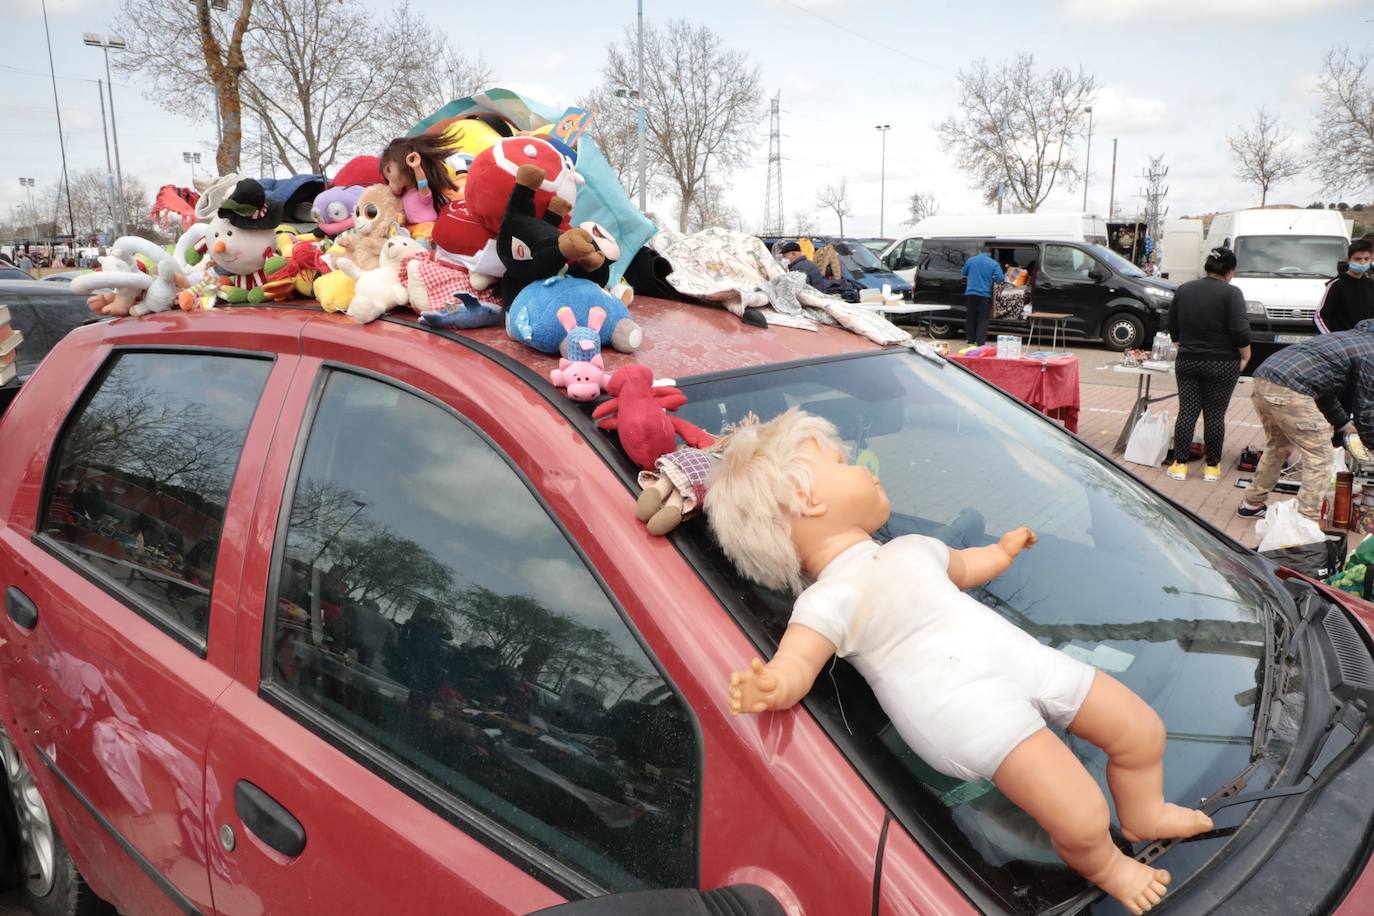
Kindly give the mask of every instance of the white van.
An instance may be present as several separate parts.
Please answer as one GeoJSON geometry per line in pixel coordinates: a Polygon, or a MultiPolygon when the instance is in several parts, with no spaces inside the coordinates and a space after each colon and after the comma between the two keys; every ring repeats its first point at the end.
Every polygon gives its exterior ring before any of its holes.
{"type": "Polygon", "coordinates": [[[972,238],[983,240],[1007,238],[1078,242],[1108,246],[1108,226],[1102,217],[1084,213],[1029,213],[1015,214],[937,215],[923,219],[884,250],[881,259],[886,266],[907,282],[913,282],[923,240],[931,238],[963,239],[972,238]]]}
{"type": "Polygon", "coordinates": [[[1202,276],[1206,253],[1217,246],[1231,248],[1237,255],[1237,270],[1234,283],[1245,296],[1254,341],[1270,343],[1296,343],[1316,333],[1314,318],[1327,282],[1337,274],[1338,263],[1345,260],[1353,224],[1338,211],[1307,209],[1250,209],[1215,215],[1204,239],[1201,220],[1189,219],[1171,220],[1165,223],[1161,266],[1163,274],[1172,282],[1182,282],[1202,276]]]}

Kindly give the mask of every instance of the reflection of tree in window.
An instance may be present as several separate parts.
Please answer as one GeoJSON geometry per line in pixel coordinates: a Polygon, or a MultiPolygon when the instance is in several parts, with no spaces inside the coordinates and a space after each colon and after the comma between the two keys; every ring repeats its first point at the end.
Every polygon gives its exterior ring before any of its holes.
{"type": "Polygon", "coordinates": [[[380,383],[338,372],[328,382],[311,430],[291,511],[278,589],[272,671],[280,684],[357,735],[610,889],[693,884],[695,734],[681,702],[650,663],[564,536],[514,473],[485,442],[439,407],[380,383]]]}
{"type": "Polygon", "coordinates": [[[227,498],[242,443],[271,364],[265,360],[188,354],[126,354],[116,358],[66,433],[58,450],[59,467],[51,500],[45,510],[43,530],[121,585],[197,633],[205,633],[216,550],[227,498]]]}

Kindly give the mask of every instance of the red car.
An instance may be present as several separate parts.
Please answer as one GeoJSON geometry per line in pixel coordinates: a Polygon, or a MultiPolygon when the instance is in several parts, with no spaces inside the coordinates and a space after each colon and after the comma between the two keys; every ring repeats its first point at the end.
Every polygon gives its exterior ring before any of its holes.
{"type": "MultiPolygon", "coordinates": [[[[44,915],[95,906],[91,891],[128,913],[527,913],[571,901],[563,912],[671,913],[676,905],[743,914],[921,914],[1120,912],[1057,859],[1042,831],[987,783],[961,783],[935,772],[901,743],[860,677],[838,661],[797,711],[731,718],[725,701],[729,673],[776,646],[792,601],[743,582],[717,552],[701,518],[656,539],[633,516],[635,470],[590,415],[547,383],[551,361],[493,330],[447,335],[395,317],[362,327],[316,309],[246,307],[115,320],[78,329],[60,342],[0,418],[1,753],[14,804],[0,821],[27,904],[44,915]]],[[[1137,482],[1087,445],[958,367],[924,351],[878,348],[842,330],[757,329],[708,307],[643,300],[635,306],[647,343],[635,358],[690,395],[680,414],[709,430],[797,405],[832,419],[859,459],[878,466],[895,511],[884,536],[923,532],[960,547],[986,543],[1019,523],[1036,527],[1040,544],[976,596],[1039,638],[1115,674],[1159,710],[1170,730],[1166,793],[1177,802],[1207,800],[1219,829],[1189,842],[1139,850],[1174,872],[1166,912],[1284,913],[1374,910],[1374,879],[1365,874],[1374,814],[1370,606],[1277,569],[1137,482]]],[[[1090,769],[1105,780],[1100,752],[1073,741],[1090,769]]]]}

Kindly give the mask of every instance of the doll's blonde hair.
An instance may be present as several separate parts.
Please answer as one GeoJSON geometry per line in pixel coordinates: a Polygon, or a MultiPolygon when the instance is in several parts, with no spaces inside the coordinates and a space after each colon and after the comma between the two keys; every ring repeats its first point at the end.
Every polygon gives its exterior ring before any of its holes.
{"type": "Polygon", "coordinates": [[[743,575],[769,588],[800,593],[808,584],[803,574],[800,559],[791,538],[791,519],[802,512],[814,481],[801,449],[811,441],[824,450],[846,451],[832,422],[792,407],[765,424],[750,415],[717,445],[721,458],[708,481],[704,505],[711,530],[722,549],[743,575]]]}

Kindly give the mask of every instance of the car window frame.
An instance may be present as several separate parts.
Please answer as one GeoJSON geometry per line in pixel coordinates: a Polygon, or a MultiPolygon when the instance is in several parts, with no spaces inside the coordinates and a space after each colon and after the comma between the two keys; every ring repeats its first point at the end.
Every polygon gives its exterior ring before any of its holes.
{"type": "Polygon", "coordinates": [[[1088,284],[1095,284],[1101,282],[1092,278],[1091,272],[1094,268],[1106,271],[1109,276],[1115,273],[1106,267],[1089,251],[1082,247],[1070,243],[1058,241],[1046,241],[1042,247],[1040,264],[1038,268],[1038,273],[1046,275],[1052,279],[1064,282],[1074,282],[1088,284]],[[1055,246],[1065,248],[1078,253],[1088,260],[1088,273],[1084,275],[1068,274],[1060,274],[1048,267],[1048,249],[1055,246]]]}
{"type": "MultiPolygon", "coordinates": [[[[339,360],[323,360],[310,383],[311,389],[292,447],[291,459],[278,506],[269,566],[255,691],[259,698],[457,829],[569,899],[591,898],[613,892],[588,874],[554,858],[480,808],[438,785],[406,762],[373,745],[338,720],[301,699],[273,677],[272,654],[280,579],[292,506],[310,438],[329,378],[336,372],[348,373],[390,386],[437,406],[475,434],[512,472],[563,537],[657,673],[685,711],[695,741],[693,801],[694,830],[691,869],[694,887],[700,885],[705,811],[706,740],[698,713],[668,672],[611,587],[562,518],[515,461],[481,425],[442,398],[387,375],[339,360]]],[[[471,341],[465,344],[494,363],[504,363],[499,354],[471,341]]]]}
{"type": "MultiPolygon", "coordinates": [[[[31,542],[131,611],[146,620],[201,659],[207,659],[210,628],[208,616],[205,635],[194,632],[165,614],[162,610],[89,565],[85,559],[63,542],[47,536],[41,529],[56,480],[60,448],[71,428],[103,385],[116,361],[122,356],[140,353],[181,355],[224,356],[259,359],[269,363],[268,380],[280,357],[277,352],[192,345],[176,345],[162,346],[138,344],[111,347],[65,416],[53,440],[44,473],[31,542]]],[[[216,585],[219,581],[218,555],[209,591],[208,613],[213,611],[216,585]]],[[[263,410],[263,397],[261,393],[245,433],[245,440],[263,410]]],[[[229,478],[231,495],[242,460],[243,449],[242,444],[229,478]]],[[[226,517],[229,508],[226,496],[226,517]]]]}

